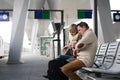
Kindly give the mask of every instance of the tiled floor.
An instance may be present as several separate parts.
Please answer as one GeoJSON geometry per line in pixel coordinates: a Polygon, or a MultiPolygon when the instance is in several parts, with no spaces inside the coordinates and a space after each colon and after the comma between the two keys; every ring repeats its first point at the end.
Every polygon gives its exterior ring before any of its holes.
{"type": "MultiPolygon", "coordinates": [[[[23,54],[22,56],[22,60],[26,63],[22,64],[6,64],[7,61],[7,57],[6,57],[2,59],[0,59],[0,80],[48,80],[44,78],[43,79],[42,75],[46,74],[48,63],[48,61],[52,59],[52,58],[44,56],[41,56],[38,52],[37,54],[33,53],[35,54],[31,53],[21,53],[23,54]]],[[[120,80],[120,77],[119,79],[115,78],[96,78],[92,80],[120,80]]],[[[88,79],[86,80],[90,80],[92,79],[88,79]]]]}
{"type": "Polygon", "coordinates": [[[22,60],[26,63],[22,64],[6,64],[7,60],[7,56],[6,58],[0,59],[0,80],[47,80],[41,76],[44,74],[46,74],[47,66],[48,61],[51,59],[53,59],[45,56],[41,56],[40,54],[26,53],[22,56],[22,60]]]}

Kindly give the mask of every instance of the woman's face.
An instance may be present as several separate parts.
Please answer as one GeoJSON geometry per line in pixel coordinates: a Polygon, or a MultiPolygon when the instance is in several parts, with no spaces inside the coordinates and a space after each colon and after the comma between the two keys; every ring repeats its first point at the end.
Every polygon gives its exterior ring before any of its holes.
{"type": "Polygon", "coordinates": [[[70,32],[71,36],[75,36],[76,35],[76,31],[71,29],[70,32]]]}

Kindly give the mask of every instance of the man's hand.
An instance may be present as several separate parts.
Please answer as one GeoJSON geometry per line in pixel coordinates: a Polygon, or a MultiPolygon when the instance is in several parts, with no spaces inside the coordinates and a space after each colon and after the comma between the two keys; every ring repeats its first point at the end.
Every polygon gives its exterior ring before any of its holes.
{"type": "Polygon", "coordinates": [[[79,50],[73,49],[73,50],[73,55],[76,59],[78,51],[79,50]]]}

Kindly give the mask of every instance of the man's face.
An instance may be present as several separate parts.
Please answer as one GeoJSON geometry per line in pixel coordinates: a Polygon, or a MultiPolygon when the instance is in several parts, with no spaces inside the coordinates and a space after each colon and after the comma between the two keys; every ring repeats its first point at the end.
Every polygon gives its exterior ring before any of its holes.
{"type": "Polygon", "coordinates": [[[83,27],[78,26],[77,29],[80,34],[83,35],[86,30],[86,29],[83,25],[83,27]]]}

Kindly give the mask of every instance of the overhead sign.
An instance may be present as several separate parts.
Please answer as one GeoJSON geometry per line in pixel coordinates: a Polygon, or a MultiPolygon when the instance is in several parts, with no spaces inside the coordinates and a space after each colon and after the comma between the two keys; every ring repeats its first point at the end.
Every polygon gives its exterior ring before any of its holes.
{"type": "Polygon", "coordinates": [[[45,11],[47,10],[43,11],[45,10],[41,10],[39,11],[35,11],[34,16],[35,19],[50,19],[50,11],[45,11]]]}
{"type": "Polygon", "coordinates": [[[88,18],[92,18],[92,10],[77,10],[77,18],[79,19],[88,18]]]}

